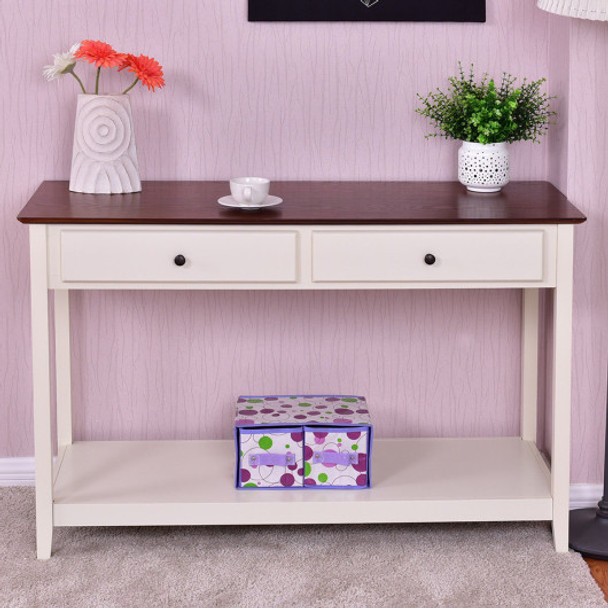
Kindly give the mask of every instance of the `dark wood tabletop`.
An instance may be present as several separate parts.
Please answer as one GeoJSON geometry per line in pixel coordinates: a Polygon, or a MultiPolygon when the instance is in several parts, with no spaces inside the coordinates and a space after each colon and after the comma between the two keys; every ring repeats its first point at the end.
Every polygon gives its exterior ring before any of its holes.
{"type": "Polygon", "coordinates": [[[545,181],[512,182],[495,194],[470,193],[459,182],[394,182],[278,181],[271,184],[271,193],[284,199],[281,205],[255,211],[227,208],[218,204],[218,199],[229,194],[228,181],[143,181],[142,192],[133,194],[95,195],[69,192],[67,181],[44,181],[17,217],[22,223],[63,224],[211,224],[215,225],[298,224],[302,225],[363,224],[477,224],[582,223],[586,218],[557,188],[545,181]]]}

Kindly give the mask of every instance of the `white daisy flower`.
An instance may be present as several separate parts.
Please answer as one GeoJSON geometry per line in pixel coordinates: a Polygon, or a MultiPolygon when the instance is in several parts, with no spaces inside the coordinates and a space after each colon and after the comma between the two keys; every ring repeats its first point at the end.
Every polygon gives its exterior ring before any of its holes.
{"type": "Polygon", "coordinates": [[[43,71],[43,75],[50,81],[58,78],[62,75],[66,74],[72,71],[76,61],[74,54],[78,49],[81,43],[75,43],[67,52],[54,54],[53,57],[53,64],[44,66],[43,71]]]}

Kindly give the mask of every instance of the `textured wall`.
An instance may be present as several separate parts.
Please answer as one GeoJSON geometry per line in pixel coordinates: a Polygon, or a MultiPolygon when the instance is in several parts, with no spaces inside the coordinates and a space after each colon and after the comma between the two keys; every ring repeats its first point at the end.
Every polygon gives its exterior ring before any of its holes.
{"type": "Polygon", "coordinates": [[[282,394],[300,390],[311,393],[336,392],[367,395],[375,408],[374,421],[381,436],[418,435],[427,436],[516,434],[518,418],[518,337],[512,329],[518,318],[519,298],[517,292],[486,292],[400,293],[368,291],[348,294],[342,292],[236,293],[132,293],[77,294],[73,301],[79,334],[74,345],[79,366],[75,379],[75,403],[89,406],[77,409],[76,423],[78,435],[96,438],[229,437],[236,394],[282,394]]]}
{"type": "Polygon", "coordinates": [[[588,221],[577,231],[575,245],[574,360],[573,388],[575,401],[573,412],[573,479],[581,481],[600,481],[603,473],[604,427],[606,400],[606,373],[608,358],[608,214],[608,109],[606,102],[608,91],[608,74],[605,69],[608,50],[608,24],[593,22],[572,20],[570,36],[571,73],[568,166],[568,196],[588,215],[588,221]]]}
{"type": "Polygon", "coordinates": [[[547,138],[547,179],[565,193],[567,192],[568,165],[568,148],[570,85],[570,31],[571,19],[549,16],[549,53],[548,80],[547,85],[550,95],[558,97],[551,103],[558,112],[558,122],[550,128],[547,138]]]}
{"type": "MultiPolygon", "coordinates": [[[[102,38],[122,49],[154,55],[165,66],[167,89],[153,94],[141,89],[132,94],[142,178],[204,179],[256,173],[284,179],[454,179],[456,143],[422,138],[428,126],[413,113],[417,91],[428,92],[455,71],[458,59],[494,73],[504,70],[534,78],[549,74],[549,18],[528,0],[488,0],[488,24],[247,24],[245,0],[106,1],[26,0],[0,3],[0,51],[12,60],[0,63],[0,81],[12,85],[1,93],[0,178],[4,195],[1,221],[0,303],[3,347],[0,353],[0,456],[32,454],[27,245],[27,230],[13,218],[42,179],[68,178],[76,87],[70,80],[45,84],[40,69],[54,53],[83,38],[102,38]]],[[[77,437],[227,437],[230,433],[230,406],[238,392],[344,391],[367,394],[376,408],[377,435],[492,435],[517,433],[519,413],[519,293],[499,292],[337,293],[74,293],[74,394],[77,437]]],[[[545,179],[550,161],[546,145],[512,145],[513,179],[545,179]]],[[[576,457],[587,463],[597,458],[593,451],[576,457]]]]}

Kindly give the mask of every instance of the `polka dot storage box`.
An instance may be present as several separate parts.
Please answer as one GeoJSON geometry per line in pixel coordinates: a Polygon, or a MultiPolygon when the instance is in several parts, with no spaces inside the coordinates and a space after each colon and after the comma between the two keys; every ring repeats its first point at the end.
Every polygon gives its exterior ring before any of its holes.
{"type": "Polygon", "coordinates": [[[242,396],[238,398],[235,425],[236,455],[236,488],[251,489],[361,489],[370,487],[370,467],[373,430],[366,400],[362,396],[339,395],[277,395],[273,396],[242,396]]]}

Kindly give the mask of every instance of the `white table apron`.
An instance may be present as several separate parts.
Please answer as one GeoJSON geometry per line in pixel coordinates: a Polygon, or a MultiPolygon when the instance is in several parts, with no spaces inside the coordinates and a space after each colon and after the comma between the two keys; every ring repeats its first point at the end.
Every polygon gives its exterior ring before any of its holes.
{"type": "Polygon", "coordinates": [[[31,224],[30,231],[31,297],[34,391],[37,554],[41,560],[51,557],[53,526],[101,525],[326,523],[551,520],[556,551],[568,550],[572,320],[573,224],[330,226],[236,226],[61,224],[31,224]],[[303,492],[295,500],[293,492],[243,493],[233,488],[233,447],[231,441],[101,442],[72,442],[69,291],[73,289],[274,289],[445,289],[522,288],[521,409],[521,436],[513,438],[376,440],[373,488],[363,491],[303,492]],[[538,382],[539,291],[548,287],[553,297],[553,316],[551,465],[546,464],[536,445],[538,382]],[[58,452],[54,466],[52,446],[49,290],[54,291],[54,314],[58,452]],[[99,464],[118,452],[127,464],[122,471],[113,471],[96,486],[86,480],[92,462],[99,464]],[[144,453],[162,473],[157,490],[142,492],[129,487],[145,471],[144,453]],[[438,473],[431,461],[440,459],[449,479],[450,467],[470,467],[470,477],[454,483],[434,481],[438,473]],[[397,453],[418,459],[419,469],[389,471],[397,453]],[[204,474],[184,461],[204,456],[217,462],[217,469],[204,474]],[[163,489],[163,470],[167,480],[175,478],[176,470],[183,470],[182,484],[163,489]],[[427,253],[434,254],[434,263],[422,262],[427,253]],[[176,255],[184,255],[184,264],[177,265],[176,255]]]}

